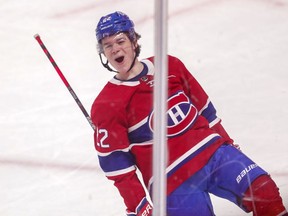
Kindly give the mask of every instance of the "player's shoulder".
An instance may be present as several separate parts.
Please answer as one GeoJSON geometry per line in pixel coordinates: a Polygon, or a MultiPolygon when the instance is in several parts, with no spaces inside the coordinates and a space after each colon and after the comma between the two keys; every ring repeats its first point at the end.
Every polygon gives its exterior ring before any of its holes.
{"type": "Polygon", "coordinates": [[[124,101],[120,98],[123,98],[124,91],[121,90],[121,88],[114,85],[109,82],[103,87],[103,88],[97,96],[94,101],[91,108],[91,115],[93,119],[97,118],[98,119],[103,119],[113,116],[113,113],[117,113],[117,110],[122,109],[124,104],[123,105],[124,101]]]}
{"type": "MultiPolygon", "coordinates": [[[[177,57],[170,54],[168,54],[167,57],[168,63],[182,62],[181,61],[178,57],[177,57]]],[[[155,59],[155,56],[151,56],[147,58],[146,59],[154,63],[155,59]]]]}
{"type": "Polygon", "coordinates": [[[125,105],[125,103],[129,103],[130,97],[137,89],[138,84],[139,86],[139,81],[123,81],[113,78],[105,85],[95,99],[93,105],[93,107],[99,107],[97,106],[105,107],[109,107],[110,108],[117,105],[117,106],[121,105],[121,107],[125,105]]]}
{"type": "MultiPolygon", "coordinates": [[[[168,69],[169,73],[173,72],[176,73],[183,70],[180,69],[183,69],[185,67],[183,62],[177,57],[169,54],[167,57],[168,69]]],[[[149,68],[154,68],[155,64],[155,56],[151,56],[141,61],[148,65],[148,67],[149,68]],[[152,65],[152,67],[149,67],[149,64],[145,63],[147,62],[150,62],[150,65],[152,65]]]]}
{"type": "Polygon", "coordinates": [[[108,96],[108,97],[120,95],[123,93],[121,92],[133,91],[133,88],[137,87],[138,84],[139,86],[139,81],[126,81],[118,80],[118,79],[114,77],[108,81],[101,91],[99,95],[100,96],[108,96]]]}

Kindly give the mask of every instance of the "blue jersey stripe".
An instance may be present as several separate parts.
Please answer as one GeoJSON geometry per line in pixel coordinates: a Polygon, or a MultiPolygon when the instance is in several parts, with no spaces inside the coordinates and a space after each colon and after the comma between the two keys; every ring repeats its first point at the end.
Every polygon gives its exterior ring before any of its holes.
{"type": "Polygon", "coordinates": [[[216,114],[216,110],[211,102],[209,102],[208,106],[202,111],[201,115],[205,117],[208,121],[210,123],[214,121],[217,117],[216,114]]]}
{"type": "Polygon", "coordinates": [[[100,165],[104,172],[111,172],[119,170],[125,169],[134,165],[134,159],[133,155],[130,152],[116,151],[108,155],[103,157],[98,155],[100,165]]]}

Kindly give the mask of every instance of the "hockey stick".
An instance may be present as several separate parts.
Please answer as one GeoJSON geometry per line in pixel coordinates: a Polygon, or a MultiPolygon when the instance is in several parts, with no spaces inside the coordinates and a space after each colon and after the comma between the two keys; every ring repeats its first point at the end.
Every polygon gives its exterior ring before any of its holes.
{"type": "Polygon", "coordinates": [[[88,121],[93,130],[97,129],[96,128],[91,119],[89,115],[81,102],[74,91],[59,68],[51,55],[45,46],[41,39],[39,34],[35,34],[34,37],[37,41],[46,55],[56,71],[65,85],[72,96],[77,104],[88,121]]]}

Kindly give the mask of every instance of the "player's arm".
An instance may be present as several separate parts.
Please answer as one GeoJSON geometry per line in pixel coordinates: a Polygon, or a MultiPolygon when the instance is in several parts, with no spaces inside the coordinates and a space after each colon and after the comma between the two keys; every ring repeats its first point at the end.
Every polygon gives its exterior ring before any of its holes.
{"type": "Polygon", "coordinates": [[[123,199],[127,209],[127,213],[134,213],[138,216],[137,211],[140,212],[139,206],[140,206],[146,196],[145,191],[142,184],[138,178],[136,172],[135,160],[134,157],[130,151],[129,142],[127,135],[127,127],[125,119],[125,115],[121,115],[122,112],[118,110],[111,110],[114,108],[103,106],[94,106],[92,110],[92,120],[97,128],[94,134],[94,139],[95,147],[98,153],[99,163],[107,178],[113,181],[123,199]]]}
{"type": "MultiPolygon", "coordinates": [[[[108,179],[114,181],[114,184],[117,188],[119,192],[122,197],[127,208],[127,215],[138,215],[141,211],[145,211],[145,209],[151,207],[148,201],[147,202],[145,191],[136,173],[136,168],[133,156],[127,147],[127,149],[120,149],[110,152],[101,153],[99,148],[102,148],[97,146],[98,152],[98,156],[100,165],[105,174],[108,179]]],[[[146,214],[147,216],[150,214],[146,214]]]]}

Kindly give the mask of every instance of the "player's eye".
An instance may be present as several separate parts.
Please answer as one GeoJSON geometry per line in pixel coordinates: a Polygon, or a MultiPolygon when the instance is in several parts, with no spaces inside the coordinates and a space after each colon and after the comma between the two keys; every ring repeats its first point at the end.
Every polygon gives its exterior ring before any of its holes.
{"type": "Polygon", "coordinates": [[[117,44],[121,45],[125,43],[126,41],[126,39],[124,38],[122,38],[118,40],[117,43],[117,44]]]}
{"type": "Polygon", "coordinates": [[[112,44],[106,44],[104,46],[103,44],[103,48],[106,50],[108,50],[112,49],[112,44]]]}

